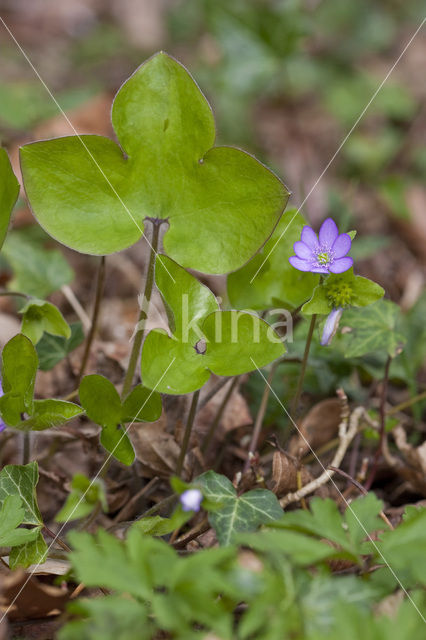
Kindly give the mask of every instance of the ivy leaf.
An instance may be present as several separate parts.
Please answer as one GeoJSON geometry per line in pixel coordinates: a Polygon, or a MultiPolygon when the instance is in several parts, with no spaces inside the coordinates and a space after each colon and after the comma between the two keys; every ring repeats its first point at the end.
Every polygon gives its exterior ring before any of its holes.
{"type": "Polygon", "coordinates": [[[8,284],[9,289],[16,290],[41,299],[45,298],[66,284],[70,283],[74,277],[74,272],[58,249],[52,249],[45,246],[47,237],[38,226],[10,231],[6,239],[2,252],[12,267],[14,277],[8,284]]]}
{"type": "Polygon", "coordinates": [[[2,383],[4,394],[0,399],[0,412],[4,421],[11,426],[17,426],[21,421],[21,414],[25,412],[31,415],[33,410],[33,401],[34,387],[38,361],[36,352],[31,341],[22,334],[18,334],[5,345],[2,354],[2,383]]]}
{"type": "Polygon", "coordinates": [[[38,507],[35,490],[38,480],[38,467],[36,462],[32,462],[26,465],[6,465],[0,473],[0,504],[9,496],[17,496],[21,499],[24,510],[23,524],[32,525],[43,525],[43,521],[38,507]]]}
{"type": "Polygon", "coordinates": [[[31,417],[21,422],[16,428],[23,430],[41,431],[50,428],[62,425],[83,413],[80,406],[71,402],[53,399],[45,399],[43,400],[35,400],[33,404],[33,409],[31,417]]]}
{"type": "Polygon", "coordinates": [[[43,371],[50,370],[76,348],[84,341],[84,333],[80,322],[69,324],[71,333],[69,339],[59,336],[54,336],[49,333],[44,333],[40,340],[36,345],[36,349],[39,361],[39,369],[43,371]]]}
{"type": "Polygon", "coordinates": [[[350,327],[351,331],[343,336],[345,357],[359,357],[372,352],[383,351],[393,358],[400,352],[405,342],[405,337],[397,331],[400,318],[400,309],[396,304],[388,300],[382,300],[362,310],[346,310],[342,317],[341,324],[350,327]]]}
{"type": "Polygon", "coordinates": [[[35,344],[39,342],[44,332],[57,336],[61,336],[68,340],[71,336],[71,332],[70,328],[59,309],[54,305],[46,301],[37,299],[31,299],[20,311],[23,316],[21,332],[25,335],[35,344]]]}
{"type": "Polygon", "coordinates": [[[164,299],[170,321],[170,327],[173,333],[171,337],[163,330],[152,330],[144,341],[141,361],[142,379],[146,386],[168,394],[183,394],[201,388],[211,375],[234,376],[263,367],[282,355],[285,350],[280,338],[267,323],[255,315],[238,311],[220,311],[214,294],[194,277],[168,257],[163,255],[156,258],[156,283],[164,299]]]}
{"type": "Polygon", "coordinates": [[[212,471],[208,471],[197,478],[197,482],[202,487],[203,495],[209,500],[216,503],[216,508],[209,515],[209,521],[216,533],[220,545],[230,545],[236,540],[239,533],[255,531],[261,525],[280,518],[283,512],[275,495],[270,490],[256,489],[248,492],[238,497],[235,489],[230,481],[224,476],[212,471]]]}
{"type": "Polygon", "coordinates": [[[25,569],[34,564],[42,564],[46,559],[48,551],[47,545],[44,539],[40,527],[37,528],[37,535],[35,539],[22,545],[13,547],[9,555],[9,565],[12,570],[20,567],[25,569]]]}
{"type": "Polygon", "coordinates": [[[2,148],[0,148],[0,249],[2,246],[6,236],[12,211],[19,194],[19,184],[13,172],[11,164],[6,151],[2,148]]]}
{"type": "Polygon", "coordinates": [[[366,278],[354,275],[352,268],[342,274],[330,274],[324,283],[318,285],[315,289],[312,297],[302,308],[302,313],[309,315],[316,314],[324,315],[329,314],[332,309],[339,307],[351,306],[356,307],[364,307],[376,302],[382,298],[384,294],[384,289],[376,283],[366,278]]]}
{"type": "Polygon", "coordinates": [[[79,393],[81,403],[89,418],[94,422],[102,426],[101,439],[101,444],[123,464],[130,465],[134,460],[135,454],[130,440],[122,426],[123,423],[144,421],[151,422],[157,420],[161,414],[161,398],[159,394],[148,390],[139,385],[132,391],[122,404],[119,394],[112,383],[105,377],[98,375],[90,375],[84,377],[80,384],[79,393]]]}
{"type": "Polygon", "coordinates": [[[35,539],[38,534],[37,528],[29,529],[18,528],[23,521],[25,512],[22,506],[22,501],[18,495],[10,495],[4,499],[0,509],[0,547],[6,547],[19,545],[35,539]]]}
{"type": "Polygon", "coordinates": [[[212,147],[215,140],[215,126],[210,106],[185,68],[165,53],[159,53],[144,63],[121,87],[113,103],[112,120],[121,148],[111,140],[98,136],[67,137],[30,144],[21,148],[21,163],[26,192],[36,217],[49,234],[64,244],[84,253],[103,255],[121,250],[135,243],[141,236],[145,216],[168,220],[169,228],[164,237],[165,251],[182,265],[207,273],[225,273],[240,267],[255,253],[272,232],[287,202],[289,193],[276,176],[250,155],[231,147],[212,147]]]}
{"type": "Polygon", "coordinates": [[[62,509],[58,512],[55,518],[56,522],[62,522],[80,519],[89,515],[95,508],[100,503],[104,511],[108,510],[104,484],[100,479],[91,480],[82,474],[78,473],[73,476],[71,483],[71,490],[62,509]]]}
{"type": "Polygon", "coordinates": [[[284,213],[273,234],[261,251],[252,258],[247,264],[237,271],[228,275],[227,284],[229,300],[233,308],[261,310],[279,306],[286,308],[296,308],[310,298],[315,287],[319,281],[319,276],[311,273],[304,273],[292,267],[288,260],[294,253],[293,246],[296,241],[300,240],[301,231],[306,222],[301,214],[295,208],[284,213]]]}
{"type": "Polygon", "coordinates": [[[43,522],[37,503],[36,493],[35,489],[38,481],[38,467],[36,462],[32,462],[26,465],[6,465],[0,473],[0,504],[3,509],[6,502],[6,508],[10,507],[6,501],[12,496],[14,500],[19,499],[22,509],[20,516],[21,524],[34,526],[29,532],[29,539],[13,546],[9,556],[9,565],[13,570],[19,566],[25,568],[35,563],[43,562],[47,554],[47,546],[41,533],[43,522]]]}

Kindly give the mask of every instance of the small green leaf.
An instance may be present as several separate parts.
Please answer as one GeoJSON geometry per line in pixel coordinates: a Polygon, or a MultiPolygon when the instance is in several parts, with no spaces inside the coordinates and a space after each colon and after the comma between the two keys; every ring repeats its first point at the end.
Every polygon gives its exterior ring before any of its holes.
{"type": "Polygon", "coordinates": [[[43,371],[50,370],[76,348],[84,341],[84,334],[81,323],[70,323],[71,336],[67,339],[58,336],[54,336],[48,333],[44,333],[42,337],[35,347],[39,358],[39,369],[43,371]]]}
{"type": "Polygon", "coordinates": [[[212,374],[230,376],[238,375],[267,365],[285,352],[281,339],[270,326],[256,315],[238,311],[219,311],[214,295],[193,276],[166,256],[158,256],[156,263],[156,282],[164,299],[173,333],[171,337],[163,330],[154,330],[149,333],[143,345],[141,364],[143,382],[147,387],[169,394],[184,394],[201,388],[212,374]],[[173,276],[174,284],[168,274],[173,276]]]}
{"type": "Polygon", "coordinates": [[[8,284],[8,289],[22,292],[38,298],[43,299],[66,284],[70,283],[74,277],[74,273],[62,254],[59,250],[45,247],[47,236],[41,231],[40,227],[30,227],[11,231],[7,236],[2,252],[12,267],[14,277],[8,284]]]}
{"type": "Polygon", "coordinates": [[[5,547],[21,545],[27,542],[34,540],[38,534],[37,528],[29,529],[18,528],[23,521],[25,512],[22,505],[22,501],[18,495],[9,495],[4,500],[0,509],[0,547],[5,547]]]}
{"type": "Polygon", "coordinates": [[[164,238],[165,251],[182,265],[208,273],[225,273],[240,267],[255,253],[272,232],[286,204],[289,193],[276,176],[249,154],[231,147],[214,147],[215,127],[210,107],[191,76],[182,65],[164,53],[160,53],[147,60],[122,86],[113,102],[112,121],[121,147],[111,140],[97,136],[68,137],[30,144],[21,148],[21,164],[26,192],[36,217],[49,234],[64,244],[84,253],[100,255],[116,252],[133,244],[142,236],[144,218],[168,219],[169,227],[164,238]]]}
{"type": "Polygon", "coordinates": [[[319,276],[314,274],[301,272],[291,266],[288,258],[294,254],[293,246],[296,241],[300,240],[301,232],[306,223],[302,215],[295,208],[284,213],[273,234],[261,251],[239,270],[229,275],[227,280],[228,294],[232,306],[239,309],[247,309],[262,310],[280,306],[291,309],[299,306],[311,297],[313,291],[319,280],[319,276]]]}
{"type": "Polygon", "coordinates": [[[312,297],[302,308],[302,313],[309,315],[316,314],[326,315],[334,308],[351,306],[356,307],[365,307],[381,299],[384,294],[384,290],[376,283],[366,278],[354,275],[352,268],[342,274],[330,274],[327,278],[324,283],[319,284],[315,289],[312,297]]]}
{"type": "Polygon", "coordinates": [[[32,525],[43,525],[43,521],[40,512],[38,508],[35,490],[38,480],[38,467],[36,461],[23,466],[19,465],[6,465],[0,473],[0,504],[9,496],[17,496],[21,499],[24,510],[23,524],[32,525]]]}
{"type": "Polygon", "coordinates": [[[25,335],[35,344],[39,342],[44,332],[57,336],[61,336],[67,339],[71,337],[71,330],[58,308],[52,304],[44,300],[32,299],[19,311],[23,314],[22,327],[21,331],[25,335]]]}
{"type": "Polygon", "coordinates": [[[399,322],[400,310],[396,304],[388,300],[382,300],[364,309],[357,310],[351,309],[344,312],[340,325],[350,327],[351,331],[343,336],[345,357],[359,357],[372,352],[383,351],[394,358],[401,350],[405,342],[405,337],[396,331],[399,322]]]}
{"type": "Polygon", "coordinates": [[[38,361],[37,354],[31,341],[22,334],[18,334],[5,345],[2,354],[2,383],[4,394],[0,399],[0,412],[4,421],[11,426],[15,426],[21,422],[21,414],[26,412],[32,415],[34,387],[38,361]]]}
{"type": "Polygon", "coordinates": [[[161,416],[161,398],[158,393],[150,391],[139,385],[132,391],[122,404],[119,395],[114,386],[107,378],[99,375],[90,375],[84,377],[80,385],[79,394],[81,403],[90,419],[97,424],[102,425],[101,444],[123,464],[130,465],[134,460],[135,455],[131,442],[122,426],[123,423],[131,422],[154,421],[161,416]]]}
{"type": "Polygon", "coordinates": [[[235,489],[230,481],[224,476],[212,471],[208,471],[197,478],[196,482],[202,487],[203,494],[209,500],[217,503],[217,508],[209,513],[209,521],[215,531],[220,544],[225,545],[231,544],[236,540],[239,533],[255,531],[261,525],[275,520],[281,517],[283,512],[276,497],[271,491],[260,489],[250,491],[238,497],[235,489]]]}
{"type": "Polygon", "coordinates": [[[82,474],[74,474],[71,484],[71,490],[62,509],[58,512],[55,518],[56,522],[62,522],[75,520],[83,518],[89,515],[100,502],[104,511],[108,510],[104,484],[100,479],[91,480],[82,474]]]}
{"type": "Polygon", "coordinates": [[[37,527],[38,533],[35,539],[22,545],[13,547],[11,550],[9,557],[9,565],[12,570],[20,567],[25,569],[34,564],[42,564],[46,559],[48,551],[48,548],[41,532],[41,528],[37,527]]]}
{"type": "Polygon", "coordinates": [[[83,413],[82,409],[79,405],[66,401],[51,399],[35,400],[33,404],[33,409],[31,417],[25,420],[15,427],[21,430],[26,430],[41,431],[50,428],[62,425],[83,413]]]}
{"type": "Polygon", "coordinates": [[[2,148],[0,148],[0,247],[1,249],[6,236],[12,211],[19,194],[20,186],[13,172],[11,164],[6,151],[2,148]]]}

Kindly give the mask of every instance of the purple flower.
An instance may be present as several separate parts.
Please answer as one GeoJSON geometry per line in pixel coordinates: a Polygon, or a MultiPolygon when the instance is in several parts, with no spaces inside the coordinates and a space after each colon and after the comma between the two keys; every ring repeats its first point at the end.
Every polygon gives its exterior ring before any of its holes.
{"type": "MultiPolygon", "coordinates": [[[[5,427],[7,426],[1,418],[0,419],[0,432],[7,428],[5,427]]],[[[4,395],[3,388],[2,389],[1,378],[0,380],[0,397],[4,395]]]]}
{"type": "Polygon", "coordinates": [[[339,307],[332,310],[328,316],[325,323],[321,339],[321,346],[328,346],[335,334],[338,328],[343,309],[339,307]]]}
{"type": "Polygon", "coordinates": [[[352,267],[354,260],[346,255],[349,251],[351,247],[351,239],[349,235],[345,233],[339,235],[338,229],[334,221],[330,217],[323,222],[318,237],[310,226],[304,226],[301,235],[301,240],[294,243],[294,250],[296,255],[289,258],[289,261],[292,266],[301,271],[325,274],[332,273],[342,273],[352,267]]]}
{"type": "Polygon", "coordinates": [[[182,506],[183,511],[199,511],[201,503],[203,499],[203,495],[200,490],[196,489],[189,489],[180,494],[180,502],[182,506]]]}

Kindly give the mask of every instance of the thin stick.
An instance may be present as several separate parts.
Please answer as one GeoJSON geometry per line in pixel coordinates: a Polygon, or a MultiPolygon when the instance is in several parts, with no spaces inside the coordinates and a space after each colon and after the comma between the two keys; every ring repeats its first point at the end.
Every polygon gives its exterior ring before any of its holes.
{"type": "Polygon", "coordinates": [[[182,472],[184,461],[188,448],[193,425],[200,391],[198,390],[193,393],[192,401],[189,412],[187,421],[183,440],[179,457],[177,462],[176,471],[176,475],[180,476],[182,472]]]}
{"type": "Polygon", "coordinates": [[[11,296],[22,297],[28,300],[29,299],[32,297],[24,293],[12,291],[0,291],[0,296],[11,296]]]}
{"type": "Polygon", "coordinates": [[[91,321],[89,317],[77,298],[72,290],[69,285],[64,285],[61,287],[61,291],[71,306],[82,323],[85,330],[89,331],[91,326],[91,321]]]}
{"type": "Polygon", "coordinates": [[[208,449],[217,427],[221,420],[226,407],[231,397],[233,392],[239,381],[239,376],[235,376],[233,380],[227,391],[227,392],[222,401],[213,420],[201,446],[201,451],[204,455],[208,449]]]}
{"type": "Polygon", "coordinates": [[[67,552],[71,552],[71,548],[60,538],[45,525],[44,524],[43,528],[46,533],[56,542],[57,542],[60,547],[65,551],[67,552]]]}
{"type": "Polygon", "coordinates": [[[248,455],[244,467],[244,472],[249,470],[250,465],[250,454],[254,454],[257,448],[258,442],[260,435],[264,418],[266,411],[270,393],[272,381],[279,361],[275,361],[271,367],[264,389],[260,405],[255,421],[251,440],[248,451],[248,455]]]}
{"type": "Polygon", "coordinates": [[[136,493],[123,507],[118,513],[113,520],[113,524],[123,521],[130,515],[132,507],[136,504],[138,500],[146,494],[159,480],[157,476],[153,478],[136,493]]]}
{"type": "Polygon", "coordinates": [[[304,354],[302,361],[296,392],[291,406],[291,417],[296,418],[305,375],[308,359],[311,344],[316,321],[317,315],[313,314],[311,318],[304,354]]]}
{"type": "Polygon", "coordinates": [[[379,442],[373,461],[371,472],[365,484],[365,489],[368,491],[371,487],[374,481],[377,472],[379,460],[385,447],[385,441],[387,440],[386,433],[386,403],[388,386],[389,372],[392,360],[392,356],[388,356],[386,363],[380,398],[380,421],[379,442]]]}
{"type": "Polygon", "coordinates": [[[89,334],[86,341],[85,348],[77,381],[77,387],[84,374],[88,361],[94,337],[96,333],[100,309],[103,294],[105,278],[105,256],[102,256],[100,261],[97,278],[95,301],[89,334]]]}
{"type": "Polygon", "coordinates": [[[411,407],[414,404],[423,400],[426,400],[426,391],[423,392],[415,396],[410,399],[399,404],[393,407],[386,412],[386,415],[390,416],[400,412],[407,408],[411,407]]]}
{"type": "Polygon", "coordinates": [[[149,262],[146,280],[142,307],[138,319],[138,328],[135,335],[127,371],[124,379],[121,397],[124,398],[127,396],[131,389],[145,331],[145,322],[148,316],[149,308],[154,281],[155,259],[157,252],[159,241],[159,235],[161,224],[165,221],[157,219],[149,219],[153,226],[149,262]]]}

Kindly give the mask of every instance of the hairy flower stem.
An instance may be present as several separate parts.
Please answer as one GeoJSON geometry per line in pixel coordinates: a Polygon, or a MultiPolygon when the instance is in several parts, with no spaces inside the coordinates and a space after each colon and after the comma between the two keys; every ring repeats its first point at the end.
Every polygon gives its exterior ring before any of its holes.
{"type": "Polygon", "coordinates": [[[102,256],[99,265],[97,277],[95,300],[90,329],[87,338],[84,352],[77,380],[77,385],[78,387],[86,369],[93,341],[96,333],[104,287],[105,277],[105,256],[102,256]]]}
{"type": "Polygon", "coordinates": [[[197,390],[193,394],[192,400],[188,416],[184,435],[180,453],[177,463],[176,470],[176,475],[180,476],[182,472],[184,461],[188,448],[193,425],[197,407],[198,400],[200,392],[201,391],[197,390]]]}
{"type": "Polygon", "coordinates": [[[393,358],[389,355],[386,363],[380,398],[380,410],[379,408],[380,420],[379,443],[374,457],[371,472],[365,484],[365,489],[368,491],[371,487],[374,481],[377,471],[379,460],[384,448],[386,445],[386,404],[388,384],[390,366],[393,358]]]}
{"type": "Polygon", "coordinates": [[[149,219],[153,226],[151,242],[151,248],[142,305],[138,320],[138,328],[134,340],[127,371],[124,379],[121,397],[124,398],[127,396],[131,389],[145,331],[145,324],[148,314],[154,281],[154,276],[155,260],[159,243],[160,227],[164,220],[154,219],[149,219]]]}
{"type": "Polygon", "coordinates": [[[31,453],[31,449],[30,432],[28,431],[24,431],[23,434],[23,449],[22,464],[25,465],[29,463],[30,461],[31,453]]]}
{"type": "Polygon", "coordinates": [[[260,435],[264,417],[266,412],[268,402],[271,389],[271,386],[276,369],[280,361],[275,361],[271,367],[264,389],[261,401],[254,425],[252,436],[249,447],[248,454],[244,467],[244,471],[248,471],[250,464],[250,453],[254,454],[257,448],[259,437],[260,435]]]}
{"type": "Polygon", "coordinates": [[[233,392],[237,385],[239,380],[239,376],[235,376],[233,380],[227,391],[227,392],[222,401],[213,420],[201,446],[201,451],[204,455],[207,451],[217,428],[222,418],[224,412],[233,392]]]}
{"type": "Polygon", "coordinates": [[[297,413],[305,375],[311,343],[316,322],[317,315],[313,313],[311,320],[307,338],[303,357],[297,386],[294,398],[292,403],[291,410],[291,415],[294,420],[297,416],[297,413]]]}

